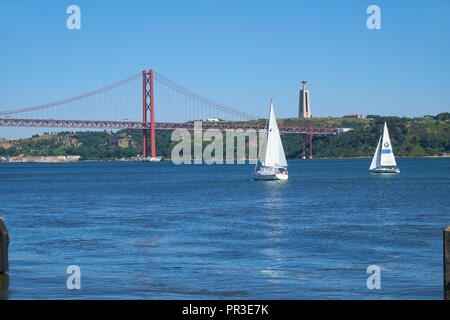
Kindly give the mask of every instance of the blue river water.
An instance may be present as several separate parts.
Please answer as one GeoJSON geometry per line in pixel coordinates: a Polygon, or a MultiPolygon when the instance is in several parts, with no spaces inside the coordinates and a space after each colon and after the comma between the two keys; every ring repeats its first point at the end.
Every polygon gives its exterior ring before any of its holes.
{"type": "Polygon", "coordinates": [[[10,271],[0,279],[3,286],[0,298],[15,299],[443,299],[442,231],[450,222],[449,196],[450,159],[397,159],[402,172],[394,177],[368,174],[369,159],[289,161],[289,181],[281,182],[251,180],[252,165],[175,165],[169,162],[153,163],[121,162],[87,162],[59,164],[28,163],[0,164],[0,216],[4,216],[10,235],[9,259],[10,271]],[[68,290],[66,269],[72,265],[79,265],[81,289],[68,290]],[[380,266],[380,289],[368,290],[367,283],[369,265],[380,266]]]}

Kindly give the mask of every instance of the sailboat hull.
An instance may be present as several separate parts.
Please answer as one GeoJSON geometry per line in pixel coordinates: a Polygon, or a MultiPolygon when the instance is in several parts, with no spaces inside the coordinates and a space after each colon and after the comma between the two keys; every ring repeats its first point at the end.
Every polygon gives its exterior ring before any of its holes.
{"type": "Polygon", "coordinates": [[[396,167],[392,168],[388,168],[380,167],[379,168],[375,168],[368,171],[371,173],[379,173],[392,174],[396,174],[400,173],[400,169],[396,167]]]}
{"type": "Polygon", "coordinates": [[[284,173],[266,174],[254,173],[253,178],[255,180],[288,180],[288,174],[284,173]]]}

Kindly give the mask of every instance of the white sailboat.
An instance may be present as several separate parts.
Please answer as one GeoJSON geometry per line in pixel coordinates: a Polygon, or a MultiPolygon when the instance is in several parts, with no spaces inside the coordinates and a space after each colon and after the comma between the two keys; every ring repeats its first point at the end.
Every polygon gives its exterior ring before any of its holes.
{"type": "Polygon", "coordinates": [[[259,158],[252,176],[254,180],[287,180],[288,178],[287,163],[281,139],[275,116],[272,103],[271,101],[268,125],[266,128],[266,133],[261,144],[259,158]]]}
{"type": "Polygon", "coordinates": [[[383,134],[380,137],[377,147],[368,172],[375,173],[391,173],[395,174],[400,172],[400,170],[397,166],[390,139],[386,122],[385,121],[383,134]]]}

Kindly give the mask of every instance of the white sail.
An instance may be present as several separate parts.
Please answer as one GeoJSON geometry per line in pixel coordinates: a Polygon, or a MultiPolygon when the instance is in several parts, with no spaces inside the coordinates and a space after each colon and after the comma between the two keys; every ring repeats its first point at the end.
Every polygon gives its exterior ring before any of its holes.
{"type": "Polygon", "coordinates": [[[382,166],[397,166],[394,155],[390,140],[387,125],[385,121],[383,136],[381,147],[380,164],[382,166]]]}
{"type": "Polygon", "coordinates": [[[380,136],[378,144],[372,160],[369,170],[376,169],[374,168],[380,167],[380,153],[381,139],[382,137],[380,136]]]}
{"type": "Polygon", "coordinates": [[[262,165],[266,167],[287,167],[287,163],[278,128],[273,108],[272,102],[270,108],[270,113],[268,129],[267,134],[267,143],[265,146],[265,156],[262,160],[262,165]]]}

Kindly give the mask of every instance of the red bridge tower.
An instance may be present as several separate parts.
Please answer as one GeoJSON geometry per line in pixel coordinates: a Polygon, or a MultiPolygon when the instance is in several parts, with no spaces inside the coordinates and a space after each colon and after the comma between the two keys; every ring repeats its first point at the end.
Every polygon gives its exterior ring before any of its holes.
{"type": "MultiPolygon", "coordinates": [[[[143,121],[144,125],[147,125],[147,113],[150,112],[150,125],[151,147],[151,157],[156,157],[155,144],[155,136],[154,113],[154,98],[153,75],[153,70],[147,71],[143,70],[143,121]]],[[[143,129],[143,150],[142,155],[145,159],[147,156],[147,143],[148,129],[143,129]]]]}

